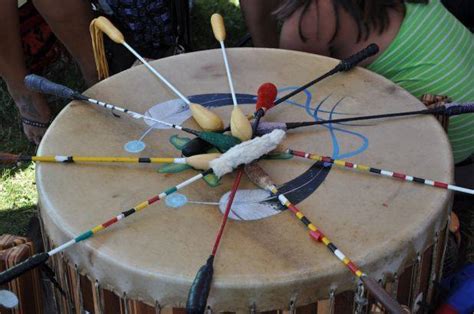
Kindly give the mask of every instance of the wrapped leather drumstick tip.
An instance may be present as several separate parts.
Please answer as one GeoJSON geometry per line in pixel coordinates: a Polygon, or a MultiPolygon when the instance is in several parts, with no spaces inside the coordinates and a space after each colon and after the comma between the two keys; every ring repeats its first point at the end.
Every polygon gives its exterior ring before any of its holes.
{"type": "Polygon", "coordinates": [[[203,130],[208,131],[220,131],[224,129],[224,124],[221,118],[215,113],[201,105],[193,103],[188,104],[194,119],[203,130]]]}

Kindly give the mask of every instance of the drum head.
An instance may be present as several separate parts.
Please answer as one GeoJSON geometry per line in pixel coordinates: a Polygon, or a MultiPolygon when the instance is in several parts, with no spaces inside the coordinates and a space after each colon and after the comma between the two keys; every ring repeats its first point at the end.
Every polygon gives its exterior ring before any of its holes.
{"type": "MultiPolygon", "coordinates": [[[[427,246],[445,222],[450,193],[443,190],[344,169],[317,167],[312,161],[295,157],[290,159],[264,160],[259,162],[275,181],[298,199],[298,206],[338,247],[367,273],[378,279],[386,272],[395,272],[427,246]]],[[[222,216],[217,203],[231,187],[235,174],[226,175],[215,188],[202,180],[180,191],[188,202],[177,208],[159,202],[66,251],[65,256],[85,274],[118,293],[154,304],[157,300],[162,306],[183,306],[196,272],[209,256],[222,216]]],[[[288,210],[270,217],[253,221],[232,220],[228,222],[214,265],[215,273],[208,304],[217,311],[247,310],[254,303],[260,311],[287,307],[291,299],[296,297],[297,304],[307,304],[328,296],[330,290],[343,291],[355,286],[354,276],[322,245],[311,239],[305,227],[288,210]]],[[[37,168],[37,183],[40,195],[41,213],[47,232],[54,244],[58,245],[133,206],[197,174],[197,170],[189,169],[175,173],[157,173],[157,165],[40,164],[37,168]]],[[[452,160],[448,140],[433,116],[418,116],[360,123],[356,125],[340,124],[303,128],[288,132],[283,146],[421,177],[448,182],[452,180],[452,160]]],[[[40,146],[39,155],[180,157],[179,143],[192,136],[174,129],[152,130],[144,137],[148,124],[124,115],[117,119],[110,112],[90,104],[73,101],[61,113],[48,131],[40,146]],[[124,145],[133,140],[142,140],[146,145],[138,155],[124,150],[124,145]]],[[[408,93],[382,77],[360,68],[350,72],[337,74],[269,111],[262,121],[290,122],[423,109],[423,105],[408,93]]],[[[280,96],[326,72],[337,64],[337,60],[310,54],[273,49],[228,49],[228,55],[242,110],[249,114],[255,109],[255,93],[262,83],[271,82],[278,86],[280,96]]],[[[209,50],[164,59],[151,63],[182,92],[196,102],[212,106],[228,126],[232,105],[220,50],[209,50]]],[[[156,104],[168,103],[177,97],[142,65],[100,82],[85,93],[91,97],[144,113],[156,104]]],[[[259,189],[244,176],[239,189],[255,190],[259,189]]],[[[184,115],[184,126],[198,129],[196,122],[184,115]]],[[[163,105],[164,110],[178,110],[168,115],[170,119],[180,112],[176,106],[163,105]]]]}

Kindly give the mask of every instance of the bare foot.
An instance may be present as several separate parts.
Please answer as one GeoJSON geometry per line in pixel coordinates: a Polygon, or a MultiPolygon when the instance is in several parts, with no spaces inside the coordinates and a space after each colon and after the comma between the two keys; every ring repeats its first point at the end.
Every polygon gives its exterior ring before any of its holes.
{"type": "MultiPolygon", "coordinates": [[[[30,120],[42,123],[46,123],[50,122],[51,116],[51,111],[45,99],[40,95],[25,89],[14,89],[9,87],[9,91],[17,106],[21,116],[30,120]]],[[[23,123],[23,129],[25,134],[29,140],[37,145],[39,144],[47,128],[44,128],[32,126],[23,123]]]]}

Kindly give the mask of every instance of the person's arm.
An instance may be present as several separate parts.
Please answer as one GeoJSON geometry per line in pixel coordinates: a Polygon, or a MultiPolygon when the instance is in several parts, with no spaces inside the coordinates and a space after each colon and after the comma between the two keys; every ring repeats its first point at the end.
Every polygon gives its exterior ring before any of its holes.
{"type": "MultiPolygon", "coordinates": [[[[8,90],[16,105],[20,113],[21,117],[46,125],[52,115],[46,101],[41,95],[30,91],[25,87],[23,81],[25,76],[28,72],[25,63],[20,35],[20,29],[17,0],[0,0],[0,76],[7,84],[8,90]]],[[[23,124],[24,133],[31,142],[39,143],[47,128],[27,124],[23,124]]]]}
{"type": "Polygon", "coordinates": [[[240,0],[240,4],[247,26],[252,37],[252,41],[255,47],[264,47],[277,48],[279,44],[278,24],[276,19],[272,14],[273,11],[277,9],[280,2],[279,0],[240,0]]]}

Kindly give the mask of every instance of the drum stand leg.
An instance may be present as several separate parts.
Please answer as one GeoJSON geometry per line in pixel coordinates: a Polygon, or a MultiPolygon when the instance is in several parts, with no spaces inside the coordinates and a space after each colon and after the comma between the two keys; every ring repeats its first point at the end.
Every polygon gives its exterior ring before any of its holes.
{"type": "Polygon", "coordinates": [[[256,314],[257,312],[256,308],[256,304],[254,302],[249,308],[249,313],[252,314],[256,314]]]}
{"type": "Polygon", "coordinates": [[[81,275],[78,268],[77,264],[74,265],[76,277],[76,290],[78,295],[79,305],[79,313],[84,313],[83,302],[83,298],[81,288],[81,275]]]}
{"type": "Polygon", "coordinates": [[[94,308],[97,314],[103,314],[104,304],[103,295],[101,292],[100,286],[98,280],[96,280],[94,284],[94,293],[93,297],[94,303],[94,308]]]}
{"type": "Polygon", "coordinates": [[[366,297],[366,294],[364,286],[360,281],[358,284],[356,293],[354,295],[354,312],[358,314],[361,314],[365,312],[363,308],[367,308],[368,301],[366,297]]]}
{"type": "Polygon", "coordinates": [[[126,314],[129,314],[129,304],[126,293],[124,291],[123,296],[123,300],[124,312],[122,313],[126,314]]]}
{"type": "Polygon", "coordinates": [[[159,302],[157,300],[155,303],[155,314],[161,314],[161,306],[159,302]]]}
{"type": "Polygon", "coordinates": [[[411,288],[409,300],[411,305],[412,313],[416,313],[415,309],[419,306],[415,304],[418,298],[421,282],[421,265],[422,267],[421,259],[421,255],[417,254],[416,260],[414,265],[413,268],[412,280],[414,280],[414,283],[412,283],[411,288]]]}

